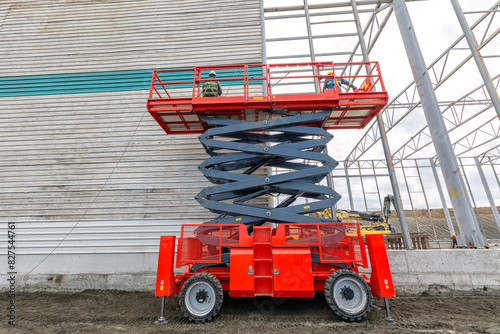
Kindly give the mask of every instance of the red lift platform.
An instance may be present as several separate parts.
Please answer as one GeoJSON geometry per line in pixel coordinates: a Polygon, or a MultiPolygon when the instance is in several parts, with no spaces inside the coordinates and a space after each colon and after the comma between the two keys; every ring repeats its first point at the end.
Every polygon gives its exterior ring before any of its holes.
{"type": "Polygon", "coordinates": [[[268,64],[209,66],[179,69],[154,70],[147,106],[149,112],[168,134],[203,133],[209,126],[199,117],[204,115],[251,121],[256,121],[279,117],[279,112],[308,114],[331,109],[330,117],[322,127],[327,130],[340,129],[357,129],[365,127],[388,102],[388,96],[380,73],[379,64],[374,62],[342,63],[322,62],[308,63],[268,64]],[[202,82],[209,81],[208,74],[211,70],[217,71],[217,79],[222,85],[223,95],[219,97],[200,97],[202,82]],[[348,90],[338,88],[322,90],[322,80],[330,80],[345,79],[352,85],[348,90]],[[295,91],[302,93],[289,93],[295,91]]]}
{"type": "Polygon", "coordinates": [[[182,225],[181,234],[175,251],[176,236],[161,236],[156,288],[156,295],[162,297],[162,310],[159,322],[164,322],[164,298],[179,295],[180,309],[191,322],[203,323],[214,318],[222,306],[223,290],[236,297],[313,297],[316,291],[323,292],[329,305],[338,316],[349,321],[359,321],[366,317],[372,305],[372,297],[385,298],[389,320],[390,315],[386,298],[395,296],[383,235],[368,235],[364,241],[358,223],[341,223],[308,215],[327,202],[330,207],[341,197],[331,189],[316,185],[338,164],[322,151],[332,136],[325,129],[359,129],[367,125],[386,104],[388,98],[377,62],[346,63],[316,62],[312,63],[208,66],[154,71],[147,106],[148,110],[167,134],[202,134],[200,140],[211,157],[199,168],[214,185],[200,192],[195,199],[220,217],[204,224],[182,225]],[[222,85],[223,95],[218,97],[200,97],[203,84],[212,70],[217,72],[217,79],[222,85]],[[274,208],[246,202],[274,192],[292,195],[274,208]],[[253,173],[266,165],[296,170],[276,176],[253,173]],[[323,90],[323,80],[343,81],[347,87],[336,86],[332,89],[323,90]],[[300,196],[314,200],[304,205],[290,205],[300,196]],[[301,164],[299,160],[309,161],[318,160],[318,171],[305,162],[301,164]],[[358,269],[368,268],[372,270],[369,278],[358,269]],[[174,267],[185,269],[182,275],[174,275],[174,267]],[[226,143],[214,137],[230,138],[226,143]]]}

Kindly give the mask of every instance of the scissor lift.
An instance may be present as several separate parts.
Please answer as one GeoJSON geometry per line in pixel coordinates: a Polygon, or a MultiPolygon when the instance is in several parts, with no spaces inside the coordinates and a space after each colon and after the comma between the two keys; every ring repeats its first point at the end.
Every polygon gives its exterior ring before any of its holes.
{"type": "Polygon", "coordinates": [[[333,207],[340,197],[333,189],[319,184],[339,164],[323,151],[333,136],[326,130],[362,128],[384,107],[388,99],[377,62],[347,63],[314,63],[230,65],[154,71],[147,107],[151,114],[168,134],[201,133],[199,139],[209,156],[200,166],[200,170],[214,185],[204,189],[195,197],[198,202],[218,216],[212,220],[198,224],[183,225],[177,247],[176,268],[184,267],[183,275],[174,275],[175,236],[161,236],[156,288],[156,295],[162,297],[162,308],[160,321],[164,321],[164,298],[180,294],[180,308],[190,321],[203,323],[214,318],[222,305],[223,291],[229,291],[230,296],[313,297],[316,291],[324,292],[327,302],[337,315],[348,321],[359,321],[366,317],[372,305],[372,297],[385,298],[395,296],[383,236],[371,235],[366,237],[372,273],[369,278],[359,272],[359,268],[369,268],[364,242],[358,223],[343,223],[309,215],[333,207]],[[203,83],[211,70],[216,70],[224,92],[221,97],[200,97],[203,83]],[[347,79],[355,89],[343,91],[337,87],[322,92],[321,79],[347,79]],[[285,199],[273,206],[269,205],[267,198],[285,195],[285,199]],[[271,176],[266,172],[270,166],[279,172],[271,176]]]}

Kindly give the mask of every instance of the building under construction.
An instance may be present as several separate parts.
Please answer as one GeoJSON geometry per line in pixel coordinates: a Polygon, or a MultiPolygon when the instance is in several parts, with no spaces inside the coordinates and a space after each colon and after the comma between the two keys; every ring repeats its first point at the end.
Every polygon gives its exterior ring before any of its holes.
{"type": "MultiPolygon", "coordinates": [[[[327,151],[339,164],[324,182],[342,196],[334,210],[381,211],[386,194],[395,196],[391,221],[405,248],[413,248],[411,234],[427,234],[432,248],[451,248],[450,235],[457,234],[459,246],[481,247],[476,253],[463,253],[476,267],[458,268],[464,275],[499,262],[497,250],[483,250],[500,243],[500,217],[498,211],[500,192],[500,104],[497,90],[500,81],[498,1],[490,1],[468,4],[453,0],[442,5],[453,20],[449,40],[438,41],[439,49],[430,51],[425,41],[442,36],[436,22],[436,32],[422,32],[419,14],[429,9],[427,2],[394,0],[328,1],[301,0],[285,2],[262,0],[239,1],[211,0],[201,5],[195,1],[13,1],[0,4],[1,71],[0,76],[0,210],[1,229],[7,231],[8,223],[15,223],[17,255],[23,259],[17,267],[22,287],[149,289],[155,273],[160,235],[179,235],[182,224],[199,224],[218,216],[198,205],[194,197],[209,183],[197,167],[208,157],[196,134],[165,133],[146,110],[153,71],[229,65],[218,70],[224,96],[237,96],[241,84],[230,81],[240,75],[231,65],[331,62],[340,64],[378,61],[388,95],[388,104],[359,131],[346,126],[330,130],[334,136],[327,151]]],[[[283,94],[318,93],[322,84],[314,80],[314,68],[280,69],[283,79],[272,82],[273,89],[283,94]]],[[[418,265],[413,269],[401,269],[397,265],[420,256],[410,251],[389,253],[397,289],[410,286],[417,291],[426,276],[418,265]]],[[[263,84],[250,85],[251,95],[266,95],[263,84]]],[[[478,285],[497,287],[486,272],[478,285]]],[[[181,86],[168,91],[183,97],[190,89],[181,86]]],[[[433,275],[445,275],[449,268],[430,268],[433,275]]],[[[191,75],[179,72],[178,82],[193,80],[191,75]]],[[[278,205],[280,197],[269,196],[269,207],[278,205]]],[[[467,283],[450,283],[455,289],[469,289],[467,283]]],[[[276,175],[284,171],[269,167],[267,175],[276,175]]],[[[453,253],[443,254],[444,262],[454,258],[453,253]]],[[[339,70],[344,77],[360,74],[339,70]]]]}

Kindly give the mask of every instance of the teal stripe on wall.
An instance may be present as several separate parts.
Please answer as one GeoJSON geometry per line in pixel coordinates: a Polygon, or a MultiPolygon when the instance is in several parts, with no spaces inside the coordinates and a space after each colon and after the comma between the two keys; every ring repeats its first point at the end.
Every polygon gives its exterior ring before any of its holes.
{"type": "MultiPolygon", "coordinates": [[[[61,94],[91,93],[124,91],[145,90],[149,91],[153,69],[147,70],[131,70],[99,72],[70,73],[43,75],[0,77],[0,97],[29,96],[61,94]]],[[[217,78],[237,78],[243,75],[242,69],[219,69],[217,72],[217,78]]],[[[174,75],[170,75],[168,79],[172,81],[191,81],[193,78],[193,71],[178,71],[174,75]]],[[[249,67],[249,76],[261,76],[260,67],[249,67]]],[[[221,86],[242,84],[242,81],[234,81],[230,82],[221,82],[221,86]]],[[[172,86],[174,88],[191,87],[191,84],[181,84],[172,86]]],[[[208,77],[208,73],[203,73],[202,77],[208,77]]],[[[164,80],[165,74],[161,74],[161,79],[164,80]]]]}

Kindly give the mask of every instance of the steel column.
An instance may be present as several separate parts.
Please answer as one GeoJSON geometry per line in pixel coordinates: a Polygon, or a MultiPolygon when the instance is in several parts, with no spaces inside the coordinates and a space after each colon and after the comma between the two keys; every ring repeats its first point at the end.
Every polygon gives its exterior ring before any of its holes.
{"type": "MultiPolygon", "coordinates": [[[[265,23],[264,2],[264,0],[260,0],[261,25],[261,39],[262,49],[261,47],[262,53],[262,63],[265,64],[267,63],[267,49],[266,44],[265,23]]],[[[267,82],[266,80],[262,80],[263,90],[263,95],[267,97],[267,82]]],[[[266,76],[266,68],[262,66],[262,76],[266,76]]]]}
{"type": "MultiPolygon", "coordinates": [[[[378,179],[375,175],[374,179],[377,191],[377,195],[378,197],[381,210],[382,210],[383,206],[382,199],[380,194],[380,190],[378,180],[378,179]]],[[[372,165],[373,174],[376,175],[376,170],[374,165],[372,165]]]]}
{"type": "Polygon", "coordinates": [[[459,165],[462,171],[462,173],[464,177],[464,181],[470,194],[471,206],[473,208],[473,212],[477,220],[481,233],[484,233],[484,229],[482,225],[481,219],[478,211],[478,207],[475,201],[475,199],[472,192],[472,189],[468,180],[467,174],[465,170],[465,165],[463,164],[463,160],[462,158],[458,158],[459,165]]]}
{"type": "Polygon", "coordinates": [[[420,169],[418,164],[418,160],[414,160],[418,177],[422,192],[426,205],[427,210],[433,230],[435,239],[436,240],[438,239],[434,222],[430,209],[425,190],[425,188],[424,184],[422,180],[422,176],[420,172],[420,169]]]}
{"type": "Polygon", "coordinates": [[[480,53],[478,45],[473,33],[468,24],[466,20],[462,10],[457,0],[450,0],[455,12],[466,39],[468,43],[477,66],[491,99],[493,105],[499,118],[500,118],[500,100],[497,92],[493,85],[491,78],[480,53]]]}
{"type": "Polygon", "coordinates": [[[267,63],[267,53],[266,42],[265,25],[265,21],[264,4],[264,0],[260,0],[260,4],[261,22],[261,33],[262,53],[262,63],[267,63]]]}
{"type": "MultiPolygon", "coordinates": [[[[369,211],[369,210],[366,197],[366,193],[364,185],[363,178],[360,178],[361,188],[363,196],[363,198],[365,205],[365,211],[369,211]]],[[[361,174],[361,170],[362,169],[358,168],[358,173],[361,174]]]]}
{"type": "MultiPolygon", "coordinates": [[[[309,47],[310,51],[311,61],[315,62],[316,61],[313,41],[312,37],[312,33],[308,5],[308,1],[304,0],[304,5],[306,24],[308,35],[308,39],[309,47]]],[[[333,174],[329,173],[326,178],[327,186],[333,189],[333,182],[332,175],[333,174]]],[[[320,86],[318,81],[315,77],[314,82],[315,93],[320,93],[320,86]]],[[[336,216],[334,214],[336,208],[332,207],[332,218],[336,220],[336,216]]],[[[313,68],[313,75],[319,75],[316,69],[317,68],[313,68]]],[[[328,148],[329,147],[325,147],[324,153],[329,155],[328,148]]]]}
{"type": "Polygon", "coordinates": [[[454,228],[444,195],[442,189],[438,174],[436,168],[435,164],[434,159],[430,158],[430,163],[433,173],[438,191],[441,201],[447,224],[449,229],[450,235],[456,234],[454,228]]]}
{"type": "MultiPolygon", "coordinates": [[[[404,244],[407,249],[411,249],[411,239],[406,219],[404,212],[400,193],[391,153],[382,118],[378,113],[376,117],[385,156],[394,197],[395,201],[394,202],[395,208],[400,222],[404,244]]],[[[351,6],[352,6],[360,45],[364,61],[369,61],[369,58],[359,17],[355,0],[351,0],[351,6]]],[[[370,74],[370,69],[366,72],[370,74]]]]}
{"type": "MultiPolygon", "coordinates": [[[[304,9],[305,13],[306,25],[308,35],[308,39],[309,47],[310,51],[311,61],[314,62],[316,61],[313,41],[310,20],[308,4],[308,0],[304,0],[304,9]]],[[[314,84],[315,92],[318,93],[320,92],[320,86],[318,82],[315,77],[314,84]]],[[[317,68],[313,68],[313,74],[315,75],[319,75],[319,74],[316,69],[317,68]]]]}
{"type": "Polygon", "coordinates": [[[350,210],[354,210],[354,206],[353,199],[352,191],[350,183],[350,178],[348,170],[347,161],[344,161],[344,167],[346,178],[346,183],[348,191],[349,198],[350,210]]]}
{"type": "Polygon", "coordinates": [[[490,159],[490,163],[496,180],[499,187],[500,187],[500,179],[499,177],[500,173],[497,173],[495,167],[495,166],[491,160],[490,159]]]}
{"type": "Polygon", "coordinates": [[[477,246],[483,246],[486,244],[473,213],[470,201],[467,194],[464,183],[441,113],[439,106],[419,44],[404,0],[393,0],[393,6],[400,31],[413,74],[429,128],[444,178],[446,186],[450,195],[452,204],[460,231],[467,243],[471,243],[477,246]]]}
{"type": "Polygon", "coordinates": [[[401,168],[405,182],[406,187],[411,208],[413,215],[414,220],[417,228],[417,232],[420,232],[420,228],[418,220],[416,216],[415,209],[414,204],[413,206],[413,201],[411,193],[410,188],[406,174],[404,163],[401,163],[401,168]]]}
{"type": "Polygon", "coordinates": [[[494,218],[500,232],[500,216],[498,212],[497,208],[486,179],[485,175],[478,157],[475,157],[474,159],[481,179],[484,189],[491,207],[494,218]]]}
{"type": "Polygon", "coordinates": [[[379,113],[376,117],[378,125],[385,156],[388,168],[391,185],[393,191],[395,208],[399,219],[403,238],[406,248],[411,249],[411,239],[408,227],[406,218],[403,207],[401,196],[392,158],[382,118],[379,113]]]}
{"type": "Polygon", "coordinates": [[[306,27],[307,29],[309,46],[311,59],[312,62],[315,62],[315,55],[313,42],[312,37],[312,33],[310,21],[308,5],[308,1],[304,0],[304,7],[306,23],[306,27]]]}

